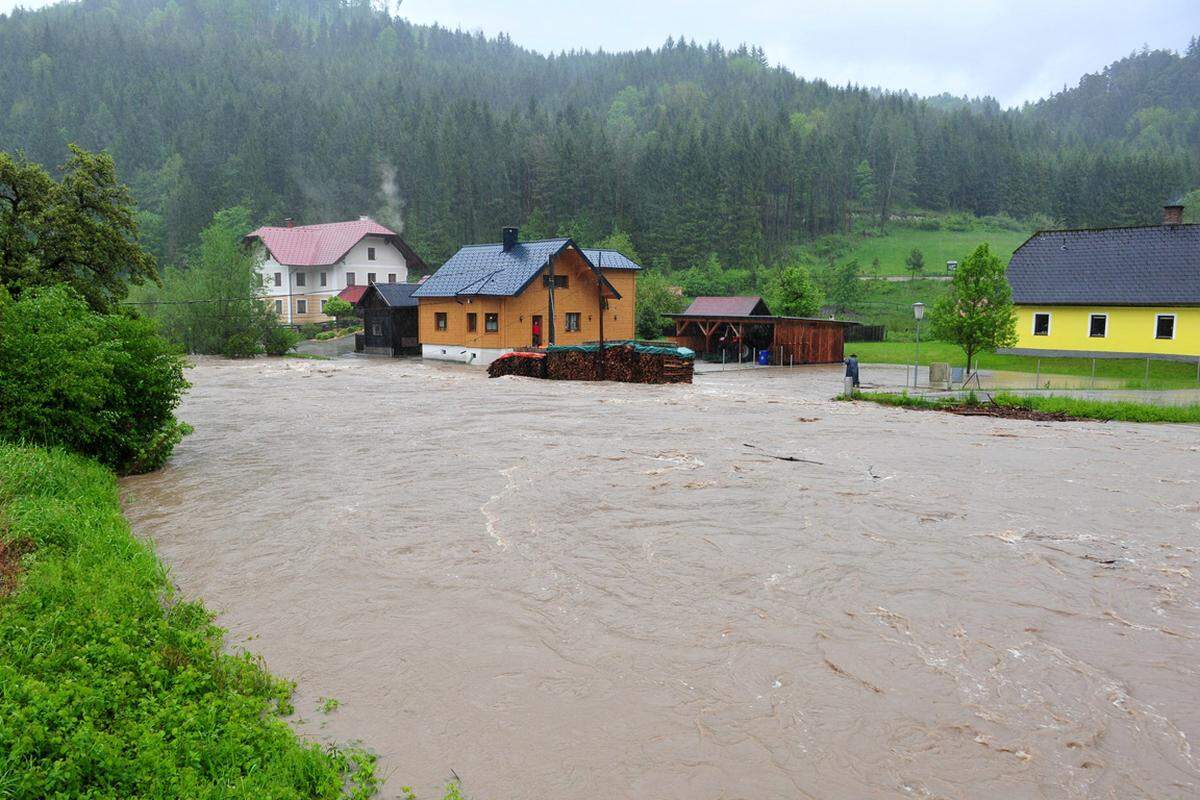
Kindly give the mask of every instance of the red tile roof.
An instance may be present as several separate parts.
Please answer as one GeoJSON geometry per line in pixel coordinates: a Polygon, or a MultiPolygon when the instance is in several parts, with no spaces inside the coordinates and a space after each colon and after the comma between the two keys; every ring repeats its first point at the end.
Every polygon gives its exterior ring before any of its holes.
{"type": "Polygon", "coordinates": [[[351,285],[340,291],[336,296],[353,304],[357,304],[361,299],[369,287],[366,285],[351,285]]]}
{"type": "Polygon", "coordinates": [[[767,315],[771,314],[760,296],[702,296],[696,298],[682,314],[690,316],[734,316],[767,315]]]}
{"type": "Polygon", "coordinates": [[[396,233],[368,218],[353,221],[290,227],[261,227],[247,235],[246,240],[258,239],[263,242],[274,259],[280,264],[290,266],[324,266],[334,264],[367,235],[397,237],[396,233]]]}

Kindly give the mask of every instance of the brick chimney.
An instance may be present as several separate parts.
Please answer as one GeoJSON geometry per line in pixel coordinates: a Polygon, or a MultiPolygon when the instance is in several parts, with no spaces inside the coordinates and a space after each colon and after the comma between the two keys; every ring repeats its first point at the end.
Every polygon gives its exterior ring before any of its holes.
{"type": "Polygon", "coordinates": [[[286,228],[294,228],[294,222],[293,218],[286,218],[284,222],[286,228]]]}
{"type": "Polygon", "coordinates": [[[1173,203],[1163,206],[1163,225],[1179,225],[1183,223],[1183,216],[1184,208],[1183,204],[1173,203]]]}
{"type": "Polygon", "coordinates": [[[503,243],[502,248],[504,252],[509,252],[518,244],[519,228],[511,226],[502,228],[503,243]]]}

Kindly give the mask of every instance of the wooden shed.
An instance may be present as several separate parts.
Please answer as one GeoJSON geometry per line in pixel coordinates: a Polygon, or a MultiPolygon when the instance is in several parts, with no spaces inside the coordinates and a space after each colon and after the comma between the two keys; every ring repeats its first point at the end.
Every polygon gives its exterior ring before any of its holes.
{"type": "Polygon", "coordinates": [[[675,321],[674,342],[711,358],[723,356],[729,361],[752,361],[760,350],[768,350],[771,364],[839,363],[844,359],[844,333],[847,323],[834,320],[772,315],[761,296],[738,297],[698,297],[687,310],[679,314],[667,315],[675,321]]]}
{"type": "Polygon", "coordinates": [[[373,283],[366,290],[357,304],[362,313],[364,328],[364,351],[368,354],[395,356],[421,353],[418,324],[418,300],[411,295],[420,285],[405,283],[373,283]]]}

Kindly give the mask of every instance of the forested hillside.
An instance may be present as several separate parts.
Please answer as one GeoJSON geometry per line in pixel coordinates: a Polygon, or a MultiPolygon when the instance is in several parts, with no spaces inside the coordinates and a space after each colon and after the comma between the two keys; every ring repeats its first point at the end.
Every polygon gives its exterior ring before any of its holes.
{"type": "Polygon", "coordinates": [[[1198,187],[1200,48],[1194,43],[1185,54],[1141,52],[1043,103],[1007,112],[990,101],[930,100],[804,80],[769,64],[769,53],[672,40],[653,51],[540,55],[499,39],[416,25],[375,10],[364,0],[87,0],[0,19],[0,143],[50,166],[66,160],[68,142],[110,151],[143,208],[143,232],[161,259],[175,261],[219,209],[244,204],[259,222],[320,221],[367,213],[398,226],[432,265],[465,242],[495,239],[499,226],[516,221],[532,233],[566,232],[593,241],[619,227],[630,235],[643,260],[678,268],[701,262],[714,253],[726,267],[777,263],[798,242],[849,228],[851,217],[883,219],[904,208],[1047,217],[1071,226],[1154,221],[1164,197],[1198,187]]]}

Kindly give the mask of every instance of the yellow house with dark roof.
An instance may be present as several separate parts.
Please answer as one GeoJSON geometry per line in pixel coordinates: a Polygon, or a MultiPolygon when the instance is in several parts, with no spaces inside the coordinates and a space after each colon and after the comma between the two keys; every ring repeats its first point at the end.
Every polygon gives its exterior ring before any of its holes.
{"type": "Polygon", "coordinates": [[[1163,225],[1082,230],[1043,231],[1035,234],[1014,253],[1007,272],[1018,317],[1018,345],[1004,352],[1031,355],[1200,358],[1200,225],[1182,223],[1182,205],[1165,206],[1163,225]]]}

